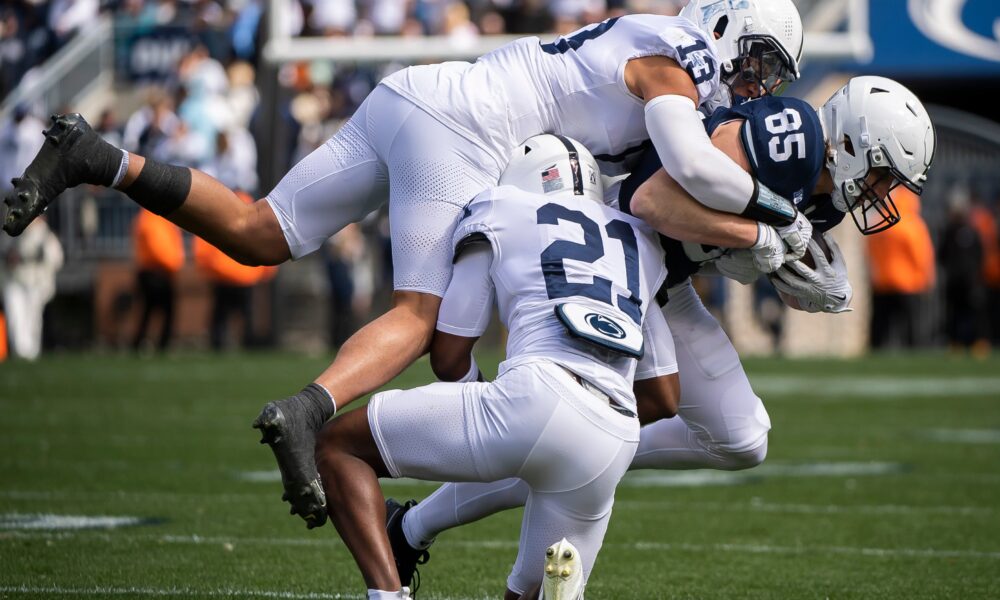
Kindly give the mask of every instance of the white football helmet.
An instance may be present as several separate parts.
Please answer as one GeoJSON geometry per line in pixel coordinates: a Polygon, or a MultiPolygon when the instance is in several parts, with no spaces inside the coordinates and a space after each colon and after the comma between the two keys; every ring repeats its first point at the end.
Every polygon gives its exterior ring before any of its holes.
{"type": "Polygon", "coordinates": [[[526,191],[548,195],[566,195],[603,204],[604,196],[602,180],[597,162],[592,155],[581,143],[561,135],[544,134],[530,137],[515,149],[499,180],[500,185],[511,185],[526,191]]]}
{"type": "Polygon", "coordinates": [[[722,67],[720,92],[709,107],[731,106],[735,99],[732,88],[737,77],[758,85],[761,93],[778,94],[786,84],[798,78],[803,45],[803,29],[799,12],[791,0],[691,0],[679,13],[694,23],[711,38],[715,40],[722,67]]]}
{"type": "Polygon", "coordinates": [[[819,113],[828,145],[827,164],[834,182],[832,197],[835,206],[843,212],[850,212],[859,230],[866,235],[882,231],[899,221],[900,215],[888,192],[881,196],[875,191],[873,182],[868,180],[869,170],[883,167],[893,179],[887,190],[901,184],[920,195],[935,151],[936,136],[927,111],[916,96],[904,86],[890,79],[876,76],[861,76],[853,78],[824,104],[819,113]]]}

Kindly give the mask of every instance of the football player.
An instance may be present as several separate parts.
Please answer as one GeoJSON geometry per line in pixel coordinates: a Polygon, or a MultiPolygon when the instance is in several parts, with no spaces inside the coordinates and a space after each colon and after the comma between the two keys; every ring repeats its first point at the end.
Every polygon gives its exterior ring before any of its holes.
{"type": "Polygon", "coordinates": [[[562,538],[575,548],[557,543],[553,552],[576,554],[580,560],[546,573],[551,585],[577,586],[557,598],[578,599],[606,532],[616,486],[631,461],[640,433],[633,379],[656,380],[677,372],[670,334],[653,297],[667,276],[657,234],[640,220],[604,205],[599,167],[583,145],[562,136],[534,136],[517,148],[497,187],[482,192],[466,208],[453,236],[456,261],[453,276],[443,299],[438,331],[447,334],[447,343],[436,339],[431,361],[440,362],[439,352],[463,358],[461,383],[437,383],[410,390],[396,390],[375,394],[366,409],[353,411],[332,420],[320,433],[316,455],[330,518],[357,562],[367,584],[369,600],[405,597],[393,559],[378,477],[411,477],[435,481],[492,481],[514,477],[526,485],[525,510],[518,556],[507,582],[506,598],[538,598],[547,548],[562,538]],[[509,332],[506,357],[494,382],[478,382],[478,370],[470,359],[472,347],[488,325],[494,304],[509,332]],[[587,439],[584,447],[567,441],[587,439]]]}
{"type": "MultiPolygon", "coordinates": [[[[854,77],[824,104],[818,115],[804,102],[791,98],[769,97],[715,113],[706,125],[714,142],[773,189],[802,199],[800,207],[830,246],[831,259],[813,241],[809,252],[817,267],[791,263],[782,267],[775,282],[784,295],[809,311],[842,312],[850,301],[851,289],[839,250],[827,232],[851,212],[862,233],[879,232],[898,220],[889,191],[900,184],[920,193],[933,157],[935,142],[933,127],[921,102],[905,87],[884,77],[854,77]]],[[[631,469],[747,469],[762,463],[766,455],[770,421],[762,401],[753,391],[732,343],[692,288],[689,276],[706,267],[715,268],[744,282],[751,281],[760,274],[749,259],[719,248],[684,243],[662,236],[668,270],[665,293],[659,296],[674,342],[679,371],[679,385],[668,384],[668,390],[680,389],[679,399],[663,394],[647,398],[670,398],[665,405],[638,406],[643,428],[631,469]]],[[[527,486],[515,479],[486,484],[446,484],[418,505],[388,502],[390,536],[400,540],[395,558],[404,584],[411,579],[418,560],[426,561],[426,549],[440,531],[522,504],[527,486]]],[[[619,196],[622,209],[634,211],[702,210],[659,166],[656,156],[651,153],[623,185],[619,196]]],[[[721,212],[716,216],[730,225],[729,234],[703,239],[705,244],[722,244],[754,235],[758,225],[721,212]]],[[[446,378],[450,370],[439,366],[435,372],[446,378]]]]}
{"type": "Polygon", "coordinates": [[[277,457],[287,501],[312,526],[321,525],[326,513],[313,459],[315,433],[336,409],[383,385],[427,350],[452,268],[451,235],[468,200],[496,183],[512,150],[530,136],[553,131],[579,140],[596,154],[607,174],[621,173],[624,160],[653,145],[667,172],[695,198],[713,208],[747,215],[782,229],[748,242],[759,268],[773,272],[786,258],[782,236],[791,246],[791,258],[804,254],[809,224],[789,202],[740,168],[709,142],[695,107],[728,102],[731,90],[750,95],[769,93],[797,76],[803,28],[792,0],[693,0],[680,16],[632,15],[609,19],[548,43],[528,36],[470,62],[454,62],[407,68],[384,79],[336,135],[292,168],[263,201],[247,206],[231,190],[198,170],[163,164],[107,145],[77,114],[56,117],[41,151],[4,200],[9,207],[3,229],[15,236],[64,189],[83,183],[117,187],[145,208],[163,216],[247,264],[275,264],[310,253],[341,228],[389,202],[395,292],[392,309],[356,333],[341,348],[330,367],[300,393],[265,406],[255,423],[277,457]]]}

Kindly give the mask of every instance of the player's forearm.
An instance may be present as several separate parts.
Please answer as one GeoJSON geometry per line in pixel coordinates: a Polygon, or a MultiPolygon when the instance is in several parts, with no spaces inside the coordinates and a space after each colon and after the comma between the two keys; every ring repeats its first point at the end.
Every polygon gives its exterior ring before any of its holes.
{"type": "Polygon", "coordinates": [[[758,233],[757,222],[743,217],[711,209],[699,203],[666,172],[660,170],[640,186],[632,199],[631,208],[634,215],[642,219],[663,235],[682,241],[731,248],[748,248],[756,242],[758,233]]]}
{"type": "Polygon", "coordinates": [[[691,99],[677,95],[666,95],[654,98],[646,104],[645,117],[648,132],[665,170],[695,199],[706,206],[724,212],[740,214],[746,210],[755,192],[755,186],[752,177],[724,153],[715,147],[705,132],[704,126],[691,99]]]}
{"type": "Polygon", "coordinates": [[[489,273],[492,257],[492,248],[484,243],[464,248],[457,260],[449,286],[442,300],[436,329],[431,346],[430,357],[432,370],[441,381],[475,381],[479,372],[471,353],[476,341],[487,327],[494,302],[494,290],[489,273]]]}

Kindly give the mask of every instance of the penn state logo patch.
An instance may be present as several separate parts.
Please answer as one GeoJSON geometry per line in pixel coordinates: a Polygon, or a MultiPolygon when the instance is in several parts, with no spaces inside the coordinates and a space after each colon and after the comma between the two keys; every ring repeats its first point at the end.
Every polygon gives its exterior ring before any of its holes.
{"type": "Polygon", "coordinates": [[[607,316],[597,313],[588,313],[585,317],[588,324],[596,331],[614,339],[625,339],[626,333],[618,323],[607,316]]]}

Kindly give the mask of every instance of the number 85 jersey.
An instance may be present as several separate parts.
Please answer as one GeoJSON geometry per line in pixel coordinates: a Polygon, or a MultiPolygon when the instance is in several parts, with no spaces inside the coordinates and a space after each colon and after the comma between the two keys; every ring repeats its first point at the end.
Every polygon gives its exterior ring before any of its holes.
{"type": "Polygon", "coordinates": [[[559,312],[566,306],[579,307],[583,314],[594,315],[614,331],[649,330],[643,327],[648,312],[651,320],[662,316],[653,298],[667,276],[663,255],[656,233],[642,221],[596,202],[530,193],[508,185],[485,190],[468,205],[454,235],[457,253],[467,243],[486,240],[492,245],[493,255],[490,271],[501,321],[508,329],[507,360],[536,357],[555,362],[590,380],[626,406],[635,406],[631,390],[637,362],[635,356],[629,356],[600,341],[580,336],[559,312]]]}

